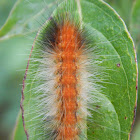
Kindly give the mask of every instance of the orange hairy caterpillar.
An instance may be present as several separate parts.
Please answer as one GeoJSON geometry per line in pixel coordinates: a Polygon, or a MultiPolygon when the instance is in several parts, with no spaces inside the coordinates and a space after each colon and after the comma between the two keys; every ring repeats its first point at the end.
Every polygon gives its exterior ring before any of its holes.
{"type": "Polygon", "coordinates": [[[79,80],[77,76],[78,66],[78,62],[80,58],[80,55],[82,52],[83,45],[81,39],[80,34],[74,24],[67,21],[63,21],[62,26],[57,29],[58,30],[56,34],[55,44],[54,48],[57,48],[56,53],[56,58],[58,67],[56,71],[58,78],[56,82],[57,93],[58,95],[58,100],[62,100],[61,101],[58,106],[58,110],[56,116],[58,117],[55,119],[61,120],[57,130],[58,136],[56,136],[56,139],[64,139],[69,140],[78,138],[77,137],[79,132],[78,131],[78,122],[81,118],[80,117],[77,113],[77,111],[79,107],[77,99],[78,95],[79,97],[80,92],[78,92],[78,85],[80,78],[79,80]]]}
{"type": "Polygon", "coordinates": [[[69,140],[74,139],[78,139],[78,135],[81,133],[79,127],[83,116],[78,114],[78,113],[81,109],[80,108],[80,100],[79,100],[81,97],[80,92],[81,88],[80,81],[81,81],[80,74],[79,69],[80,71],[80,66],[81,60],[83,56],[82,55],[85,43],[84,42],[82,38],[81,32],[79,28],[76,24],[66,17],[66,18],[59,23],[59,22],[52,18],[51,21],[50,19],[51,24],[50,32],[46,32],[46,35],[49,42],[47,42],[46,38],[44,38],[44,42],[48,44],[49,44],[47,51],[51,51],[50,58],[51,56],[54,62],[54,68],[54,76],[56,77],[54,80],[54,87],[56,99],[55,104],[56,102],[56,111],[53,118],[52,122],[52,124],[55,120],[57,123],[54,130],[53,129],[50,131],[56,131],[52,134],[54,135],[56,139],[64,139],[69,140]]]}

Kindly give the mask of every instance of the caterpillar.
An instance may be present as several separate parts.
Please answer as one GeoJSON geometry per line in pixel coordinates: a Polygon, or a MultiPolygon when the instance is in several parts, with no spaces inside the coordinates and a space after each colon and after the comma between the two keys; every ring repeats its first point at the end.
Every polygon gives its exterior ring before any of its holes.
{"type": "MultiPolygon", "coordinates": [[[[117,85],[116,83],[110,82],[108,71],[114,72],[113,69],[109,69],[105,66],[110,60],[107,59],[110,55],[106,54],[107,46],[104,41],[101,47],[96,46],[99,38],[106,40],[99,32],[91,28],[90,23],[85,25],[82,21],[82,15],[80,7],[80,0],[64,0],[52,14],[50,18],[45,22],[38,32],[31,51],[30,60],[28,63],[25,76],[26,85],[23,85],[23,90],[26,100],[24,100],[24,95],[23,93],[21,104],[22,114],[24,127],[27,139],[33,140],[37,139],[46,140],[88,140],[98,139],[98,136],[103,133],[107,133],[111,131],[115,133],[101,137],[107,139],[113,138],[116,139],[121,139],[120,132],[124,135],[128,135],[128,131],[121,131],[121,130],[117,114],[115,108],[109,100],[110,97],[103,94],[101,94],[105,84],[112,84],[117,85]],[[24,106],[26,106],[26,110],[24,110],[24,106]],[[98,133],[94,136],[97,131],[98,133]]],[[[112,55],[112,63],[117,63],[112,68],[116,67],[120,68],[122,64],[119,57],[116,55],[112,55]]],[[[113,37],[114,38],[122,33],[120,33],[113,37]]],[[[113,48],[110,52],[114,52],[113,48]]],[[[119,70],[123,73],[123,69],[119,70]]],[[[109,39],[113,42],[115,40],[109,39]]],[[[101,44],[100,39],[99,42],[101,44]]]]}

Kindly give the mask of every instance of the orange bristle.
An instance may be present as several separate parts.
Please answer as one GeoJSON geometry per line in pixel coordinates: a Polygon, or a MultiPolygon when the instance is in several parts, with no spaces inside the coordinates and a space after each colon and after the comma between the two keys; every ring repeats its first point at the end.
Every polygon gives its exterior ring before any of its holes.
{"type": "Polygon", "coordinates": [[[77,87],[78,83],[77,74],[78,66],[77,68],[78,62],[82,51],[81,39],[80,35],[76,26],[68,21],[65,21],[58,29],[56,35],[55,45],[56,49],[56,56],[55,56],[57,64],[57,69],[59,77],[59,80],[56,81],[57,82],[59,81],[59,86],[60,90],[56,90],[60,92],[61,93],[57,93],[61,100],[61,106],[58,107],[58,114],[56,118],[59,119],[61,115],[61,120],[57,131],[58,133],[57,140],[63,139],[66,140],[72,140],[77,139],[78,133],[78,129],[77,125],[79,116],[77,116],[78,104],[77,95],[78,97],[78,89],[77,87]]]}

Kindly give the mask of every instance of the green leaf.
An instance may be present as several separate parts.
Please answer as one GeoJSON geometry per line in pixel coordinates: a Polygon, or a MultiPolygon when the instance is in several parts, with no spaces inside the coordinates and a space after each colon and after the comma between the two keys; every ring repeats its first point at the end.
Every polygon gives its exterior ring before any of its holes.
{"type": "MultiPolygon", "coordinates": [[[[134,119],[136,103],[136,89],[137,69],[135,60],[136,60],[135,56],[134,45],[130,35],[127,30],[126,26],[122,20],[112,8],[102,1],[98,0],[81,0],[79,4],[73,13],[77,14],[77,18],[80,17],[82,21],[82,23],[86,25],[87,29],[90,33],[90,37],[92,38],[92,47],[96,46],[99,51],[104,50],[100,52],[102,61],[101,66],[108,69],[104,69],[105,75],[100,75],[98,85],[105,87],[97,95],[98,98],[102,100],[96,104],[92,104],[94,109],[92,118],[90,123],[87,120],[87,139],[90,140],[96,139],[103,140],[107,140],[111,139],[118,140],[129,140],[130,134],[134,119]],[[101,79],[105,79],[107,74],[107,78],[105,82],[101,79]]],[[[29,67],[24,79],[25,85],[24,94],[22,97],[24,113],[22,112],[24,116],[25,125],[24,126],[28,133],[30,140],[45,139],[44,136],[45,135],[43,125],[45,122],[42,122],[42,117],[39,109],[36,105],[36,98],[43,93],[34,94],[33,89],[38,87],[36,76],[38,74],[38,70],[39,62],[29,61],[29,67]]],[[[31,61],[33,57],[37,58],[41,58],[40,53],[35,52],[40,49],[40,47],[37,40],[41,38],[40,32],[44,33],[44,28],[47,28],[51,25],[47,21],[43,26],[38,34],[33,46],[34,46],[33,51],[31,55],[31,61]]],[[[62,7],[70,8],[62,4],[62,7]]],[[[94,52],[92,56],[92,60],[94,60],[94,52]]],[[[22,126],[21,125],[21,120],[18,125],[22,126]]],[[[60,12],[59,7],[57,12],[60,12]]],[[[17,130],[15,136],[18,132],[17,130]]],[[[75,1],[78,3],[79,1],[75,1]]]]}
{"type": "MultiPolygon", "coordinates": [[[[116,116],[116,120],[111,122],[111,117],[106,120],[103,121],[107,123],[105,126],[107,126],[107,128],[103,128],[106,130],[104,135],[101,128],[99,134],[97,130],[99,137],[98,139],[128,139],[131,128],[132,122],[133,124],[134,111],[136,100],[136,77],[137,73],[136,66],[134,49],[134,45],[128,32],[124,24],[116,13],[110,8],[105,4],[99,1],[96,1],[92,2],[92,0],[88,0],[87,2],[85,1],[83,5],[83,17],[84,22],[88,23],[92,23],[91,26],[92,28],[97,30],[98,31],[100,35],[100,39],[101,39],[102,35],[108,43],[100,46],[104,46],[104,53],[110,55],[110,57],[106,56],[106,57],[109,61],[104,64],[106,66],[107,64],[110,69],[115,70],[108,72],[110,78],[107,84],[102,84],[106,87],[103,92],[106,96],[107,94],[108,99],[114,108],[114,113],[117,117],[116,116]],[[112,130],[108,129],[109,127],[106,125],[114,125],[113,124],[118,121],[118,125],[119,127],[117,128],[118,132],[116,131],[112,131],[113,129],[116,130],[116,128],[112,128],[112,130]],[[116,55],[115,60],[111,60],[113,59],[111,55],[116,55]],[[119,68],[118,69],[117,64],[121,64],[119,68]],[[119,136],[115,137],[115,135],[117,132],[119,136]],[[108,135],[106,135],[106,131],[109,131],[108,135]],[[109,83],[114,83],[116,84],[111,84],[109,83]]],[[[103,40],[101,40],[98,42],[106,42],[103,40]]],[[[99,122],[103,119],[102,117],[99,122]]],[[[110,116],[108,112],[107,114],[110,116]]]]}

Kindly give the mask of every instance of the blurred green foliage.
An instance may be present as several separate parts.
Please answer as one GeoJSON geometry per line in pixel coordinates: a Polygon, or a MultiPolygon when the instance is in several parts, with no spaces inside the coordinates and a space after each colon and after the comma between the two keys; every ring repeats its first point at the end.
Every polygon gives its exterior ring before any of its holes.
{"type": "Polygon", "coordinates": [[[0,135],[5,135],[6,137],[3,138],[3,140],[6,140],[7,135],[8,132],[8,136],[11,133],[15,124],[16,118],[19,111],[20,105],[21,91],[22,85],[22,81],[24,74],[27,62],[26,60],[29,54],[25,55],[27,52],[27,51],[24,46],[24,45],[28,46],[29,42],[25,40],[24,42],[24,37],[13,37],[12,39],[0,41],[0,66],[1,64],[0,73],[0,118],[0,135]],[[14,44],[12,47],[11,44],[14,44]]]}
{"type": "Polygon", "coordinates": [[[9,0],[11,1],[7,0],[0,0],[0,27],[3,25],[7,18],[9,14],[9,13],[11,10],[16,0],[9,0]]]}
{"type": "MultiPolygon", "coordinates": [[[[21,87],[22,81],[24,74],[32,42],[24,36],[20,36],[16,37],[16,36],[10,39],[6,40],[0,40],[0,140],[8,140],[10,136],[12,133],[16,120],[19,109],[21,94],[21,87]],[[15,45],[11,47],[11,44],[15,45]],[[29,46],[26,49],[25,46],[29,46]]],[[[107,2],[117,11],[124,20],[135,42],[137,48],[137,52],[139,52],[140,42],[140,0],[104,0],[107,2]]],[[[16,0],[0,0],[0,29],[5,22],[16,0]]],[[[132,139],[135,140],[139,140],[140,138],[140,120],[139,122],[140,114],[140,108],[138,108],[137,113],[137,119],[135,125],[134,131],[132,133],[132,139]]],[[[140,53],[138,53],[138,60],[140,60],[140,53]]]]}
{"type": "MultiPolygon", "coordinates": [[[[6,40],[0,40],[0,140],[8,140],[10,136],[11,135],[16,122],[16,120],[20,107],[21,91],[21,87],[22,81],[24,74],[25,71],[20,69],[25,69],[26,65],[26,59],[25,55],[19,55],[28,53],[25,51],[28,51],[24,47],[25,44],[29,44],[29,42],[25,41],[25,37],[21,36],[23,37],[14,37],[10,39],[6,40]]],[[[5,22],[16,0],[0,0],[0,29],[5,22]]]]}

